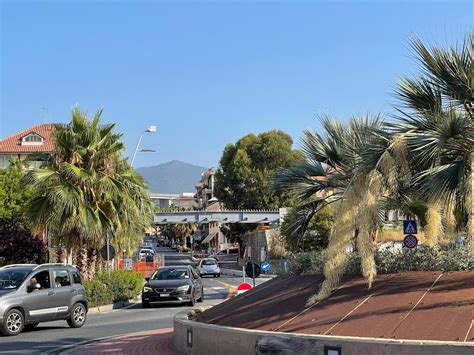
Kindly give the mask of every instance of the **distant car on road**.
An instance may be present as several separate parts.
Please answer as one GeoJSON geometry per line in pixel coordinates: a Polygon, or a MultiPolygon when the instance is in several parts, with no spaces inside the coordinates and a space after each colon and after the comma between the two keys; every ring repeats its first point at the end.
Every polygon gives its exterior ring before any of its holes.
{"type": "Polygon", "coordinates": [[[181,254],[175,254],[173,255],[164,255],[164,266],[190,266],[194,268],[195,268],[197,264],[197,260],[193,258],[189,255],[181,254]]]}
{"type": "Polygon", "coordinates": [[[201,260],[200,260],[198,264],[197,268],[201,277],[207,275],[211,275],[215,277],[220,277],[220,270],[219,266],[217,262],[214,258],[205,258],[201,260]]]}
{"type": "Polygon", "coordinates": [[[224,262],[238,262],[239,258],[239,248],[235,247],[236,248],[227,248],[220,251],[210,256],[213,258],[216,259],[219,263],[224,262]]]}
{"type": "Polygon", "coordinates": [[[0,331],[5,335],[9,336],[18,335],[25,328],[34,328],[41,322],[60,320],[66,320],[70,327],[75,328],[81,327],[85,324],[88,306],[84,288],[78,270],[72,266],[60,264],[45,264],[39,265],[23,264],[21,265],[11,265],[0,268],[0,331]]]}
{"type": "Polygon", "coordinates": [[[196,302],[202,302],[204,293],[201,279],[195,270],[190,266],[165,266],[157,269],[155,273],[150,277],[146,279],[146,283],[143,288],[142,293],[142,304],[143,308],[147,308],[154,303],[179,303],[194,306],[196,302]]]}

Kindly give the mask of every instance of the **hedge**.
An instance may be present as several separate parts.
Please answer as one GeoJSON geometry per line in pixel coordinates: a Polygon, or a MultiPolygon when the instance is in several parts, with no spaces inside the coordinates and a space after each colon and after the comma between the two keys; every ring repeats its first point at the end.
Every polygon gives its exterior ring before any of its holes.
{"type": "Polygon", "coordinates": [[[144,277],[142,273],[126,270],[121,270],[117,271],[111,271],[109,276],[107,272],[99,272],[96,277],[89,281],[83,282],[90,307],[95,307],[103,305],[132,299],[137,296],[140,292],[144,283],[144,277]]]}
{"type": "MultiPolygon", "coordinates": [[[[474,268],[474,259],[469,255],[469,251],[467,247],[457,248],[456,249],[448,248],[437,250],[426,247],[413,250],[394,251],[390,250],[376,251],[375,258],[378,274],[395,273],[409,271],[454,271],[472,269],[474,268]]],[[[317,274],[323,272],[326,256],[324,251],[301,253],[292,255],[289,259],[289,265],[290,273],[295,274],[317,274]]],[[[360,255],[355,252],[349,253],[345,274],[358,276],[362,274],[361,270],[360,255]]]]}

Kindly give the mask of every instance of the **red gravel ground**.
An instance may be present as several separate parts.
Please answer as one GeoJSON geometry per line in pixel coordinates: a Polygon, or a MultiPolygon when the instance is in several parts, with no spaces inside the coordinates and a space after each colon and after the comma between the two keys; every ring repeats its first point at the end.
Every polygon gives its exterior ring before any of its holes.
{"type": "Polygon", "coordinates": [[[172,355],[178,355],[182,354],[174,350],[173,339],[173,328],[168,328],[129,334],[124,336],[117,337],[91,344],[78,347],[71,351],[67,352],[67,354],[85,354],[89,355],[96,354],[149,354],[172,355]]]}
{"type": "Polygon", "coordinates": [[[198,320],[206,323],[262,330],[318,334],[404,339],[410,339],[470,342],[474,341],[474,271],[446,272],[412,272],[379,276],[369,291],[364,280],[358,279],[347,280],[326,300],[309,308],[305,307],[306,299],[318,289],[322,279],[321,275],[299,276],[271,280],[246,293],[214,307],[199,315],[198,320]]]}

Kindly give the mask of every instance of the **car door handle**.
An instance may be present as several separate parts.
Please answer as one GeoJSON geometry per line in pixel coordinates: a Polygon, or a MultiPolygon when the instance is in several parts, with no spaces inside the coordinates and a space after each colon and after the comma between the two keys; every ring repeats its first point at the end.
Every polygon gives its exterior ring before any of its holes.
{"type": "Polygon", "coordinates": [[[49,291],[51,292],[48,292],[48,296],[51,296],[55,294],[53,291],[49,291]]]}

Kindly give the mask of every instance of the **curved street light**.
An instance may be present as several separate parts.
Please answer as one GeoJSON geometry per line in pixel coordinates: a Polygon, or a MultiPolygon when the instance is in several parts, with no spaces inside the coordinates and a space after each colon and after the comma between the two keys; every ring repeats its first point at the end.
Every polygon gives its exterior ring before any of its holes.
{"type": "MultiPolygon", "coordinates": [[[[148,133],[155,133],[157,127],[154,125],[150,125],[152,126],[148,126],[146,130],[142,132],[139,139],[132,158],[131,165],[133,167],[134,162],[136,155],[139,150],[139,148],[141,141],[143,137],[143,134],[148,133]]],[[[147,152],[151,152],[155,150],[147,149],[143,149],[139,151],[147,152]]]]}

